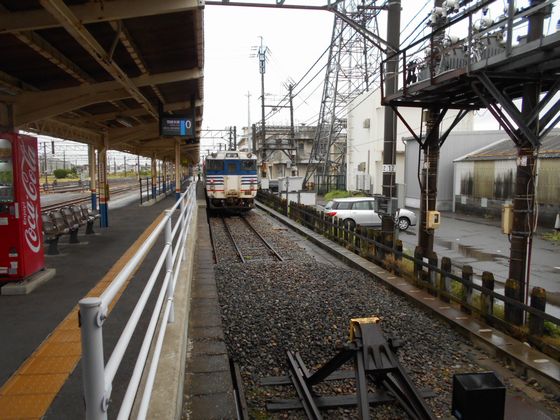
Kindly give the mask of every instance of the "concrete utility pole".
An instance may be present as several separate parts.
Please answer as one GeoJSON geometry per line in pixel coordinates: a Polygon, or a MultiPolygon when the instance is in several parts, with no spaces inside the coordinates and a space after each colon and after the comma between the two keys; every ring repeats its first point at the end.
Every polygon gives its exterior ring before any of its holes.
{"type": "MultiPolygon", "coordinates": [[[[418,246],[422,248],[422,256],[427,257],[433,253],[434,237],[434,229],[428,229],[428,212],[436,210],[437,188],[439,155],[440,145],[439,147],[440,119],[441,109],[438,107],[428,108],[425,114],[426,138],[423,144],[424,156],[424,166],[422,170],[421,200],[420,207],[420,221],[418,241],[418,246]]],[[[444,34],[440,33],[434,38],[432,48],[432,54],[437,54],[438,46],[442,44],[444,34]]],[[[441,25],[445,23],[445,18],[440,17],[434,25],[433,32],[441,25]]],[[[434,7],[442,7],[443,0],[434,0],[434,7]]]]}
{"type": "MultiPolygon", "coordinates": [[[[515,192],[513,203],[513,216],[509,268],[509,278],[518,281],[518,299],[522,302],[526,301],[528,293],[530,267],[529,263],[532,247],[532,236],[535,220],[534,214],[535,198],[536,164],[535,157],[536,149],[526,137],[523,142],[517,149],[518,153],[515,192]]],[[[531,114],[539,102],[539,86],[534,82],[527,82],[524,87],[521,113],[525,121],[529,120],[531,114]]],[[[541,9],[529,17],[527,42],[542,38],[545,13],[545,9],[541,9]]],[[[538,118],[527,127],[538,136],[539,131],[538,118]]],[[[544,0],[531,0],[531,7],[544,2],[544,0]]],[[[522,317],[521,311],[517,314],[522,317]]],[[[522,319],[518,319],[519,324],[522,319]]]]}
{"type": "Polygon", "coordinates": [[[233,150],[236,151],[237,149],[237,133],[236,126],[234,126],[233,129],[233,150]]]}
{"type": "Polygon", "coordinates": [[[261,44],[258,51],[259,67],[259,71],[261,75],[261,111],[262,147],[262,160],[264,164],[266,157],[266,152],[265,143],[266,139],[265,120],[265,84],[264,84],[266,69],[266,64],[268,48],[264,46],[263,42],[263,38],[261,36],[261,44]]]}
{"type": "Polygon", "coordinates": [[[296,173],[297,171],[297,148],[295,142],[295,133],[294,120],[293,97],[293,86],[290,82],[288,89],[289,89],[289,97],[290,119],[290,146],[293,151],[291,155],[292,165],[296,164],[296,173]]]}
{"type": "MultiPolygon", "coordinates": [[[[386,106],[384,116],[384,137],[382,191],[384,196],[389,200],[396,197],[396,147],[397,141],[396,136],[397,126],[396,115],[391,107],[386,106]]],[[[387,43],[393,51],[398,51],[400,44],[400,26],[401,4],[401,0],[393,0],[388,2],[388,14],[387,43]]],[[[397,70],[399,57],[396,55],[386,62],[386,70],[385,89],[386,95],[391,95],[396,91],[397,87],[398,74],[397,70]]],[[[394,221],[393,214],[387,213],[382,215],[382,230],[385,241],[393,243],[394,221]]],[[[389,56],[393,52],[388,52],[389,56]]],[[[392,212],[396,211],[393,207],[392,212]]]]}
{"type": "Polygon", "coordinates": [[[248,116],[247,125],[247,143],[248,151],[251,152],[253,148],[252,147],[251,140],[252,138],[251,133],[252,135],[251,128],[250,107],[250,102],[251,94],[248,90],[247,97],[247,105],[248,113],[247,111],[248,116]]]}

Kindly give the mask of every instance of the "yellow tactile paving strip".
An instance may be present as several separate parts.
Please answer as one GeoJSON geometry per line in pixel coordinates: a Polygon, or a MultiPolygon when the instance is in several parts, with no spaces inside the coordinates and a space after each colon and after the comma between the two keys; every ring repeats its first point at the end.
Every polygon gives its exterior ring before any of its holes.
{"type": "MultiPolygon", "coordinates": [[[[71,373],[75,368],[81,356],[80,330],[78,324],[78,307],[77,304],[67,316],[8,380],[0,389],[0,419],[4,420],[13,419],[40,419],[45,413],[71,373]]],[[[140,236],[136,241],[111,268],[95,287],[88,292],[86,296],[99,296],[106,288],[144,242],[163,217],[162,213],[140,236]]],[[[110,311],[128,285],[130,277],[110,305],[110,311]]]]}

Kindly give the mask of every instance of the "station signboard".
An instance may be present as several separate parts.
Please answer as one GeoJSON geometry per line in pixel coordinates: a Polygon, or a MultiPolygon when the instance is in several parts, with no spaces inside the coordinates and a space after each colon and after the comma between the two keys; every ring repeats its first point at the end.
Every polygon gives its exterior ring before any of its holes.
{"type": "Polygon", "coordinates": [[[193,139],[195,136],[195,121],[193,116],[177,115],[160,115],[160,135],[164,137],[178,137],[186,139],[193,139]]]}

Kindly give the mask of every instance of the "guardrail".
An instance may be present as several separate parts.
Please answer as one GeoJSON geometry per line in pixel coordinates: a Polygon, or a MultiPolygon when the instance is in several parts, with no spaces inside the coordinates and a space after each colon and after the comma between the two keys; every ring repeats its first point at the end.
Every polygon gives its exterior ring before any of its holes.
{"type": "Polygon", "coordinates": [[[165,274],[139,353],[134,369],[118,414],[118,419],[129,419],[138,391],[144,369],[147,365],[149,349],[156,334],[156,327],[161,316],[162,321],[158,331],[136,418],[142,419],[146,418],[149,403],[167,324],[174,322],[174,290],[184,257],[186,240],[196,206],[196,195],[195,184],[191,184],[171,209],[165,211],[165,216],[134,255],[102,294],[98,297],[87,297],[79,301],[81,330],[83,383],[86,408],[86,419],[91,420],[106,419],[111,395],[112,383],[158,277],[163,269],[165,274]],[[165,245],[132,313],[123,330],[106,364],[104,360],[103,337],[103,325],[107,319],[109,306],[129,277],[135,272],[162,232],[164,232],[165,245]],[[172,214],[180,208],[179,216],[173,227],[172,214]]]}
{"type": "Polygon", "coordinates": [[[140,204],[153,200],[161,194],[168,194],[173,192],[175,188],[175,182],[170,180],[172,179],[169,176],[164,178],[165,177],[158,176],[155,180],[151,177],[139,178],[140,204]]]}
{"type": "Polygon", "coordinates": [[[409,281],[416,286],[424,288],[443,301],[457,303],[464,312],[476,314],[489,324],[534,345],[540,350],[556,358],[560,356],[560,348],[557,340],[551,340],[560,329],[560,319],[546,312],[546,291],[538,287],[533,288],[530,306],[518,301],[515,296],[516,285],[510,280],[506,281],[504,295],[494,291],[494,275],[489,272],[483,272],[481,284],[475,282],[471,265],[464,266],[459,276],[452,272],[451,261],[446,257],[441,258],[441,267],[438,267],[438,258],[434,252],[426,261],[419,251],[410,256],[403,252],[402,242],[398,240],[390,244],[384,243],[383,232],[377,229],[358,226],[350,228],[344,225],[343,220],[331,217],[313,207],[290,202],[289,210],[285,200],[275,195],[260,191],[256,197],[259,201],[306,227],[345,247],[349,250],[409,281]],[[552,333],[546,332],[550,328],[552,333]]]}

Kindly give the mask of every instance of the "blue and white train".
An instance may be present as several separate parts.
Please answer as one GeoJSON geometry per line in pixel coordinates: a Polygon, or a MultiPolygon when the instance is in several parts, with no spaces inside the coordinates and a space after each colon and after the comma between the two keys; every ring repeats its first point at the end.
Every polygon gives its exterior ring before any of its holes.
{"type": "Polygon", "coordinates": [[[257,163],[256,156],[251,153],[236,151],[220,151],[212,153],[206,157],[204,164],[204,177],[207,205],[210,210],[228,210],[247,211],[254,208],[254,199],[257,193],[258,186],[257,167],[257,163]]]}

